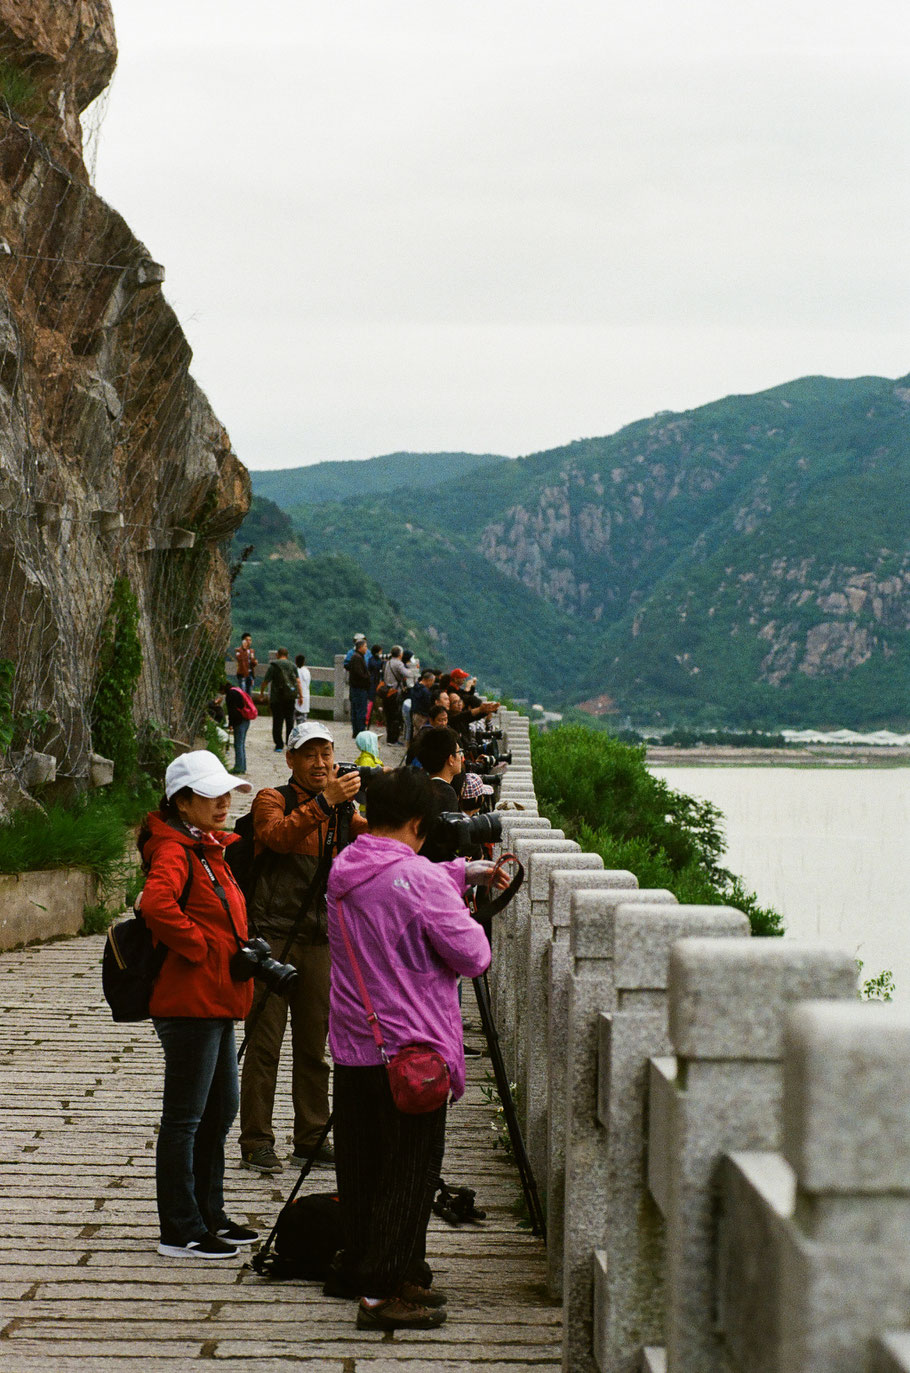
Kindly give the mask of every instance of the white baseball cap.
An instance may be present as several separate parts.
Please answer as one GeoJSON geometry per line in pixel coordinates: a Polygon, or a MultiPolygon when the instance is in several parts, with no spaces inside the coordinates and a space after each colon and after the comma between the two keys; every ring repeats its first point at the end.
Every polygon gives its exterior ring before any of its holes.
{"type": "Polygon", "coordinates": [[[181,788],[190,787],[194,793],[209,799],[221,796],[233,790],[248,792],[252,790],[251,784],[229,774],[216,755],[206,750],[196,750],[179,755],[168,767],[165,774],[165,790],[168,800],[181,788]]]}
{"type": "Polygon", "coordinates": [[[287,740],[286,747],[287,751],[294,751],[312,740],[323,740],[334,744],[334,738],[332,734],[324,725],[314,722],[303,722],[293,728],[287,740]]]}

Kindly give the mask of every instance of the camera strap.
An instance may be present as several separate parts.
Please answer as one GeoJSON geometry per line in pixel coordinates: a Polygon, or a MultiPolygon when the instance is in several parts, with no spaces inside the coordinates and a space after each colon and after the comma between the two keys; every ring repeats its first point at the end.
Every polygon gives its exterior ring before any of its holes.
{"type": "Polygon", "coordinates": [[[494,867],[493,878],[497,874],[501,867],[508,863],[516,864],[516,872],[507,887],[494,897],[489,895],[492,890],[492,879],[489,887],[477,888],[473,900],[474,908],[485,917],[496,914],[507,906],[522,885],[525,874],[524,868],[515,855],[509,852],[502,852],[494,867]]]}
{"type": "MultiPolygon", "coordinates": [[[[197,857],[199,862],[212,884],[216,895],[220,901],[226,913],[239,948],[243,948],[244,942],[237,929],[227,896],[223,886],[219,881],[204,853],[203,845],[195,845],[192,851],[197,857]]],[[[192,863],[192,856],[188,852],[188,861],[192,863]]]]}
{"type": "Polygon", "coordinates": [[[349,958],[369,1025],[383,1064],[388,1065],[389,1061],[379,1020],[374,1008],[351,941],[344,918],[342,903],[338,899],[336,906],[342,938],[349,958]]]}

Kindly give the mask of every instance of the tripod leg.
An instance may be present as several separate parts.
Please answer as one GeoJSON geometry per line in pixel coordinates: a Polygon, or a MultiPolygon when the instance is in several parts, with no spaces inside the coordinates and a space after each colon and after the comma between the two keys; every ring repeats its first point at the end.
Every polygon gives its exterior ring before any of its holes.
{"type": "Polygon", "coordinates": [[[472,979],[484,1033],[489,1050],[496,1084],[534,1233],[546,1239],[546,1224],[536,1183],[519,1124],[490,1004],[488,984],[485,976],[472,979]]]}
{"type": "Polygon", "coordinates": [[[315,1158],[325,1142],[331,1129],[333,1121],[333,1112],[329,1117],[318,1140],[314,1146],[309,1156],[301,1168],[298,1178],[292,1190],[280,1211],[265,1243],[253,1258],[251,1262],[253,1268],[261,1274],[264,1270],[265,1260],[274,1241],[281,1217],[287,1209],[294,1201],[301,1186],[311,1170],[315,1158]]]}

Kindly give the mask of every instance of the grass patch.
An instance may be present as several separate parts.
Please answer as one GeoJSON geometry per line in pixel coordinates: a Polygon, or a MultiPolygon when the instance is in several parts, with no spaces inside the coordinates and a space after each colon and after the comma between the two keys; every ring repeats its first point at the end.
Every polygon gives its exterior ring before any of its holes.
{"type": "Polygon", "coordinates": [[[157,787],[148,779],[144,778],[130,786],[88,793],[69,806],[54,804],[43,811],[19,810],[0,826],[0,874],[66,868],[74,868],[93,873],[107,890],[127,886],[134,872],[135,862],[129,850],[132,829],[158,801],[157,787]]]}

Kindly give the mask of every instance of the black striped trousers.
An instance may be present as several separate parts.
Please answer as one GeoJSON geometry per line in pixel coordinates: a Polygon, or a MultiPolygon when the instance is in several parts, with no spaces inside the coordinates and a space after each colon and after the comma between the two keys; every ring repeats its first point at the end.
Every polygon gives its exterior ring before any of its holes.
{"type": "Polygon", "coordinates": [[[381,1298],[395,1295],[403,1281],[426,1282],[425,1243],[434,1192],[439,1178],[445,1146],[446,1106],[424,1115],[406,1115],[397,1110],[392,1099],[385,1066],[353,1067],[335,1064],[333,1097],[336,1173],[345,1237],[345,1249],[342,1269],[345,1279],[362,1295],[381,1298]]]}

